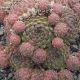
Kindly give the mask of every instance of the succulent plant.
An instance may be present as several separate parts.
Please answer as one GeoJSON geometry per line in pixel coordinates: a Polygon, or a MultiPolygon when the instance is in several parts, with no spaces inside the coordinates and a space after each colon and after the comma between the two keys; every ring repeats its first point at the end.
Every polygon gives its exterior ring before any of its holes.
{"type": "Polygon", "coordinates": [[[49,25],[47,18],[48,17],[42,16],[37,16],[33,18],[32,17],[29,21],[28,19],[28,23],[26,20],[26,28],[24,32],[22,33],[21,38],[22,36],[22,41],[27,41],[31,43],[35,46],[42,48],[48,47],[48,45],[50,45],[51,40],[53,37],[53,35],[52,30],[53,30],[49,25]]]}
{"type": "Polygon", "coordinates": [[[4,67],[8,66],[9,62],[9,59],[7,54],[4,53],[6,52],[2,50],[1,52],[0,50],[0,68],[6,68],[4,67]]]}
{"type": "Polygon", "coordinates": [[[24,22],[20,21],[16,21],[12,27],[13,30],[17,33],[23,32],[25,30],[25,26],[24,22]]]}
{"type": "Polygon", "coordinates": [[[18,68],[14,74],[15,76],[14,77],[18,80],[29,80],[29,79],[31,75],[31,70],[27,68],[20,68],[19,70],[18,68]]]}
{"type": "Polygon", "coordinates": [[[66,61],[67,67],[69,70],[74,71],[78,71],[80,68],[80,64],[79,66],[80,63],[79,58],[75,56],[70,55],[66,61]],[[74,66],[73,67],[73,65],[74,65],[74,66]]]}
{"type": "Polygon", "coordinates": [[[60,21],[60,19],[59,15],[58,15],[54,13],[53,13],[49,15],[48,20],[52,25],[54,25],[60,21]]]}
{"type": "Polygon", "coordinates": [[[63,69],[65,70],[61,70],[58,74],[59,74],[59,80],[73,80],[73,75],[69,70],[63,69]]]}
{"type": "Polygon", "coordinates": [[[61,22],[57,24],[54,28],[54,34],[61,37],[67,34],[69,29],[69,28],[66,23],[61,23],[61,22]]]}
{"type": "Polygon", "coordinates": [[[57,72],[59,72],[59,74],[60,80],[73,80],[71,72],[68,70],[74,71],[77,69],[78,71],[80,67],[79,63],[80,64],[79,56],[73,56],[71,55],[70,46],[70,42],[76,40],[76,38],[79,38],[80,28],[80,19],[79,10],[80,12],[79,5],[79,0],[73,1],[75,0],[69,0],[72,2],[70,2],[67,0],[66,1],[66,6],[64,2],[66,0],[61,0],[61,2],[57,3],[56,0],[55,1],[45,0],[18,0],[16,1],[9,1],[11,2],[9,5],[4,2],[4,5],[0,6],[2,7],[1,15],[3,16],[0,16],[3,23],[5,27],[4,28],[4,32],[6,39],[6,43],[4,46],[4,48],[0,47],[0,63],[0,67],[4,68],[5,66],[10,65],[15,69],[15,76],[16,80],[58,80],[58,77],[57,72]],[[2,54],[1,49],[4,51],[6,52],[2,54]],[[73,4],[77,4],[73,6],[72,7],[73,4]],[[5,11],[7,13],[4,15],[5,11]],[[3,61],[3,63],[1,63],[2,59],[3,61]],[[6,59],[7,57],[8,55],[8,59],[6,59]],[[48,78],[46,77],[44,76],[48,76],[48,78]],[[7,9],[6,4],[8,7],[7,9]],[[77,8],[76,10],[74,9],[77,8]],[[64,78],[66,77],[67,79],[64,78]],[[8,62],[9,60],[9,64],[8,62]]]}
{"type": "Polygon", "coordinates": [[[37,79],[42,80],[44,79],[44,71],[36,69],[35,69],[32,71],[31,78],[30,80],[39,80],[37,79]]]}
{"type": "Polygon", "coordinates": [[[63,5],[58,3],[54,3],[52,7],[52,12],[51,10],[52,14],[54,12],[59,15],[63,14],[62,13],[63,5]]]}
{"type": "Polygon", "coordinates": [[[46,62],[47,56],[47,52],[42,49],[37,49],[34,53],[32,59],[34,62],[34,63],[39,64],[44,62],[45,60],[46,62]]]}
{"type": "Polygon", "coordinates": [[[74,6],[77,2],[78,4],[80,0],[75,0],[77,1],[73,0],[68,0],[69,5],[72,7],[73,7],[73,4],[74,6]]]}
{"type": "Polygon", "coordinates": [[[27,42],[25,42],[21,44],[19,48],[19,52],[20,52],[22,56],[28,56],[26,57],[31,56],[32,56],[35,48],[34,47],[31,43],[27,42]]]}
{"type": "Polygon", "coordinates": [[[73,5],[73,9],[79,16],[80,14],[80,3],[76,3],[74,7],[73,5]]]}
{"type": "Polygon", "coordinates": [[[57,37],[53,39],[52,42],[53,47],[58,48],[60,48],[64,46],[64,44],[63,39],[62,39],[58,37],[57,37]]]}
{"type": "Polygon", "coordinates": [[[72,42],[70,41],[75,41],[75,39],[79,38],[79,34],[78,36],[79,30],[79,16],[75,13],[74,12],[70,7],[64,7],[62,16],[61,17],[61,21],[67,23],[67,24],[69,28],[68,33],[65,37],[66,40],[67,38],[67,41],[72,42]],[[73,35],[74,35],[74,36],[73,37],[73,35]],[[68,39],[68,37],[69,37],[69,38],[68,39]]]}
{"type": "Polygon", "coordinates": [[[59,78],[58,77],[58,73],[56,71],[50,70],[48,70],[44,72],[44,80],[58,80],[59,78]]]}

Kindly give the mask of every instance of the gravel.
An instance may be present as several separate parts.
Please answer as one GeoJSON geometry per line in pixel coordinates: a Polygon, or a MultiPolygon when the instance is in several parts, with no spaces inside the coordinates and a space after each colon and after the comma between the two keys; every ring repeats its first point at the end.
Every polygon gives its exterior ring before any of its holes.
{"type": "Polygon", "coordinates": [[[4,34],[4,28],[3,24],[0,23],[0,44],[3,44],[3,46],[6,42],[4,34]]]}
{"type": "Polygon", "coordinates": [[[78,79],[76,80],[80,80],[80,72],[78,75],[78,79]]]}
{"type": "Polygon", "coordinates": [[[8,67],[4,69],[0,69],[0,80],[16,80],[13,78],[14,74],[13,76],[13,71],[14,71],[12,67],[8,66],[10,67],[8,67]]]}

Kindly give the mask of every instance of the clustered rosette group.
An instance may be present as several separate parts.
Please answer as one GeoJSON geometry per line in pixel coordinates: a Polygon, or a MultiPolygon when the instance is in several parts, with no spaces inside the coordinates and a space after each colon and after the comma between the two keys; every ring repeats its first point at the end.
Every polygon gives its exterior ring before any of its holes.
{"type": "MultiPolygon", "coordinates": [[[[74,37],[76,34],[77,36],[79,32],[80,22],[80,0],[68,0],[66,1],[66,5],[62,3],[58,3],[57,0],[50,0],[52,1],[46,0],[21,0],[7,1],[1,0],[0,2],[1,7],[0,12],[0,23],[1,21],[4,25],[4,32],[6,39],[6,44],[4,45],[0,45],[0,68],[2,68],[2,69],[10,65],[15,68],[14,76],[16,80],[74,80],[72,72],[79,71],[80,71],[80,52],[78,51],[76,55],[72,55],[71,53],[69,43],[70,45],[70,41],[75,39],[74,37]],[[77,15],[76,16],[72,17],[72,21],[68,22],[70,21],[66,20],[71,18],[69,17],[73,15],[77,15]],[[62,62],[60,63],[58,58],[61,58],[59,57],[63,58],[62,62]],[[78,19],[76,23],[76,17],[78,16],[79,19],[78,19]],[[78,32],[74,32],[76,28],[78,32]],[[76,24],[76,25],[73,24],[77,23],[76,24]]],[[[65,2],[65,0],[60,0],[63,1],[65,2]]]]}

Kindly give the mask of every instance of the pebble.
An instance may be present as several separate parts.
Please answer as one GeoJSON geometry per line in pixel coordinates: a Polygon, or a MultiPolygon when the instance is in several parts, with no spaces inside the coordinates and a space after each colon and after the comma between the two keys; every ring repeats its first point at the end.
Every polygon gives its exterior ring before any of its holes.
{"type": "Polygon", "coordinates": [[[74,79],[74,80],[78,80],[77,76],[75,74],[74,79]]]}
{"type": "Polygon", "coordinates": [[[77,52],[79,48],[79,46],[75,44],[74,44],[70,46],[71,51],[73,52],[77,52]]]}
{"type": "Polygon", "coordinates": [[[78,79],[76,80],[80,80],[80,72],[78,75],[78,79]]]}
{"type": "Polygon", "coordinates": [[[0,28],[0,35],[1,37],[4,33],[3,28],[0,28]]]}
{"type": "Polygon", "coordinates": [[[15,80],[13,76],[14,69],[13,68],[9,66],[10,67],[8,67],[4,69],[0,69],[0,80],[15,80]]]}
{"type": "Polygon", "coordinates": [[[79,45],[76,39],[75,41],[71,41],[70,44],[70,49],[72,53],[75,52],[77,52],[79,49],[79,45]]]}
{"type": "Polygon", "coordinates": [[[74,73],[73,74],[74,80],[78,80],[78,73],[76,72],[74,73]]]}
{"type": "Polygon", "coordinates": [[[4,79],[6,76],[5,72],[7,71],[1,69],[0,72],[0,80],[4,79]]]}
{"type": "Polygon", "coordinates": [[[3,45],[7,42],[6,41],[4,34],[4,27],[0,22],[0,44],[4,44],[3,45]]]}

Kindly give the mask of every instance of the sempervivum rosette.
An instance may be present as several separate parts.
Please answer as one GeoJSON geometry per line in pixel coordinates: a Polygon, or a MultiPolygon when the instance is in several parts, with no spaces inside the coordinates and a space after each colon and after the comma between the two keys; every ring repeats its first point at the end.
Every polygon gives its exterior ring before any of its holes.
{"type": "Polygon", "coordinates": [[[63,69],[65,70],[61,70],[58,74],[59,74],[59,80],[73,80],[73,75],[69,70],[63,69]]]}
{"type": "Polygon", "coordinates": [[[75,56],[70,55],[66,61],[67,67],[69,70],[74,71],[78,71],[80,68],[80,64],[79,66],[80,63],[79,58],[75,56]],[[73,65],[74,65],[74,66],[73,67],[73,65]]]}
{"type": "Polygon", "coordinates": [[[53,30],[49,25],[47,18],[48,17],[42,16],[37,16],[33,18],[32,18],[27,21],[26,22],[26,28],[24,32],[22,33],[21,38],[22,36],[22,41],[26,41],[30,42],[34,45],[38,47],[44,48],[49,46],[52,38],[53,36],[52,30],[53,30]]]}
{"type": "Polygon", "coordinates": [[[16,76],[14,76],[16,80],[29,80],[29,79],[31,76],[31,70],[27,68],[19,68],[19,70],[18,68],[14,74],[16,76]]]}
{"type": "Polygon", "coordinates": [[[0,50],[0,68],[6,68],[8,66],[9,62],[9,60],[8,55],[4,52],[6,51],[1,50],[3,51],[0,50]]]}
{"type": "Polygon", "coordinates": [[[44,80],[58,80],[58,75],[56,71],[50,70],[48,70],[44,72],[44,80]]]}
{"type": "Polygon", "coordinates": [[[74,12],[70,7],[64,7],[62,13],[61,17],[61,21],[67,23],[67,24],[69,28],[68,33],[65,37],[67,40],[68,41],[72,41],[73,39],[73,41],[80,36],[77,34],[80,32],[79,27],[79,16],[75,13],[74,12]],[[74,36],[73,37],[73,35],[74,35],[74,36]],[[69,38],[68,39],[68,37],[69,37],[69,38]]]}
{"type": "Polygon", "coordinates": [[[33,69],[30,80],[43,80],[44,78],[44,71],[37,69],[33,69]]]}

